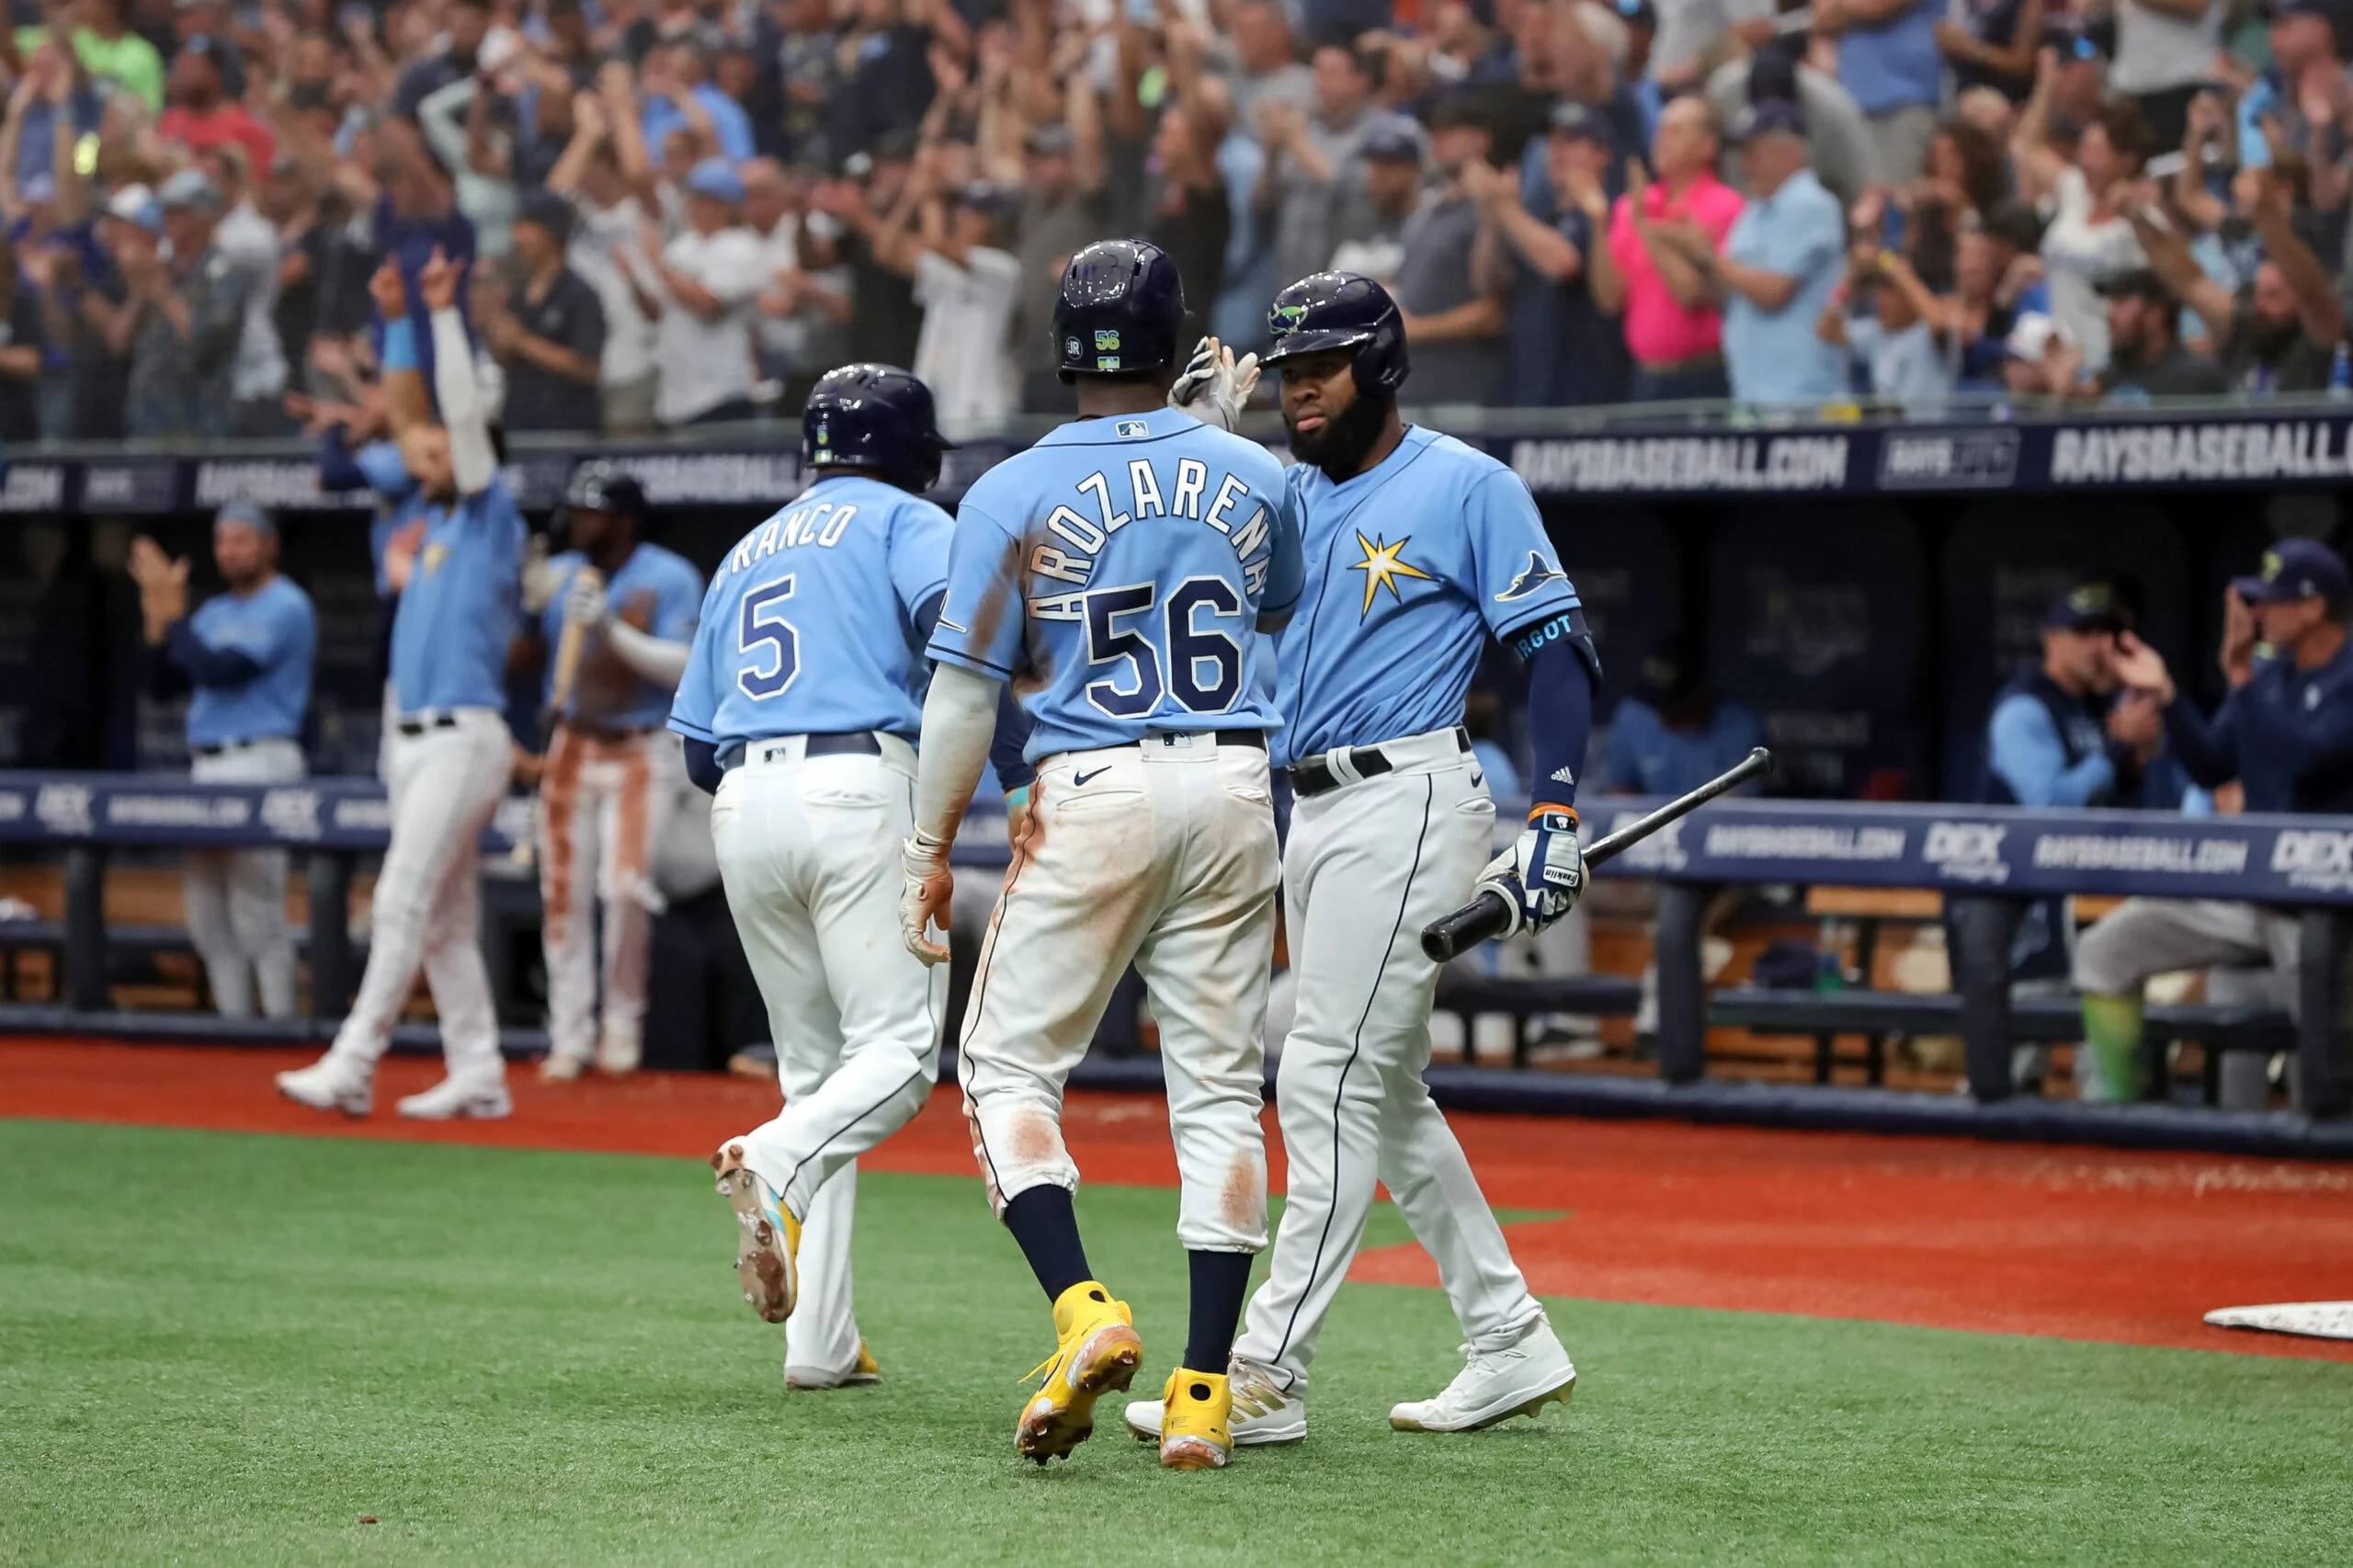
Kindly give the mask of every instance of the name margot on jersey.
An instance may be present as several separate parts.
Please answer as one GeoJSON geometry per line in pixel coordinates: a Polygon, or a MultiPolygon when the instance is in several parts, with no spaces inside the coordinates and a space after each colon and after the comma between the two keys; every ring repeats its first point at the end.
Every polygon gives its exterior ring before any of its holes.
{"type": "Polygon", "coordinates": [[[761,528],[746,536],[736,545],[726,564],[726,571],[742,572],[784,548],[811,544],[830,548],[837,544],[859,509],[856,504],[839,505],[831,501],[813,501],[770,517],[761,528]]]}
{"type": "MultiPolygon", "coordinates": [[[[1253,596],[1262,593],[1273,557],[1267,544],[1272,519],[1264,501],[1238,527],[1233,517],[1238,506],[1253,498],[1248,485],[1236,475],[1226,473],[1204,506],[1211,468],[1195,458],[1178,458],[1174,466],[1174,484],[1166,497],[1150,458],[1138,457],[1126,462],[1129,511],[1116,509],[1107,472],[1100,470],[1077,482],[1073,490],[1092,501],[1092,520],[1067,504],[1057,504],[1045,520],[1045,530],[1063,542],[1060,545],[1040,541],[1031,546],[1029,566],[1036,575],[1086,587],[1111,535],[1146,517],[1183,517],[1204,524],[1227,537],[1243,567],[1245,588],[1253,596]]],[[[1028,601],[1030,615],[1040,619],[1085,620],[1083,593],[1034,597],[1028,601]]]]}

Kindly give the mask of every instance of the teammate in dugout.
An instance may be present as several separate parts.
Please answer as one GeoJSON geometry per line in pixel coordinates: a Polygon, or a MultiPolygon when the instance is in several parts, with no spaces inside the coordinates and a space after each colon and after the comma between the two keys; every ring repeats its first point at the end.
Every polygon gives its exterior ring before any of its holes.
{"type": "Polygon", "coordinates": [[[715,573],[669,722],[684,738],[689,775],[714,796],[710,825],[728,902],[767,1007],[786,1106],[775,1119],[724,1144],[712,1162],[739,1220],[741,1283],[763,1319],[786,1323],[785,1382],[793,1389],[876,1382],[880,1373],[855,1324],[849,1267],[857,1159],[919,1111],[936,1081],[947,978],[907,953],[898,929],[897,846],[914,827],[916,738],[928,674],[921,652],[939,615],[953,523],[920,494],[935,483],[944,449],[928,388],[904,369],[864,363],[830,371],[813,388],[803,415],[802,460],[817,483],[736,544],[715,573]]]}
{"type": "MultiPolygon", "coordinates": [[[[2220,662],[2233,690],[2211,720],[2177,689],[2162,656],[2129,631],[2121,637],[2113,667],[2128,688],[2151,694],[2162,707],[2166,743],[2195,782],[2211,789],[2237,780],[2246,812],[2353,812],[2353,650],[2346,635],[2349,585],[2345,561],[2317,540],[2291,538],[2265,552],[2258,575],[2234,579],[2228,589],[2252,614],[2230,613],[2220,662]]],[[[2083,996],[2085,1043],[2097,1059],[2100,1083],[2110,1099],[2138,1099],[2144,982],[2150,975],[2188,969],[2245,965],[2268,959],[2291,1012],[2300,1006],[2301,926],[2295,915],[2248,903],[2132,897],[2089,929],[2077,944],[2073,975],[2083,996]]]]}
{"type": "MultiPolygon", "coordinates": [[[[1438,1396],[1393,1407],[1392,1428],[1447,1432],[1477,1428],[1570,1398],[1576,1371],[1518,1268],[1458,1142],[1422,1081],[1438,968],[1419,948],[1422,927],[1490,887],[1504,894],[1520,928],[1541,929],[1569,911],[1583,888],[1574,806],[1599,665],[1580,608],[1527,488],[1506,467],[1452,438],[1401,423],[1395,401],[1409,367],[1398,308],[1375,280],[1324,272],[1284,289],[1270,308],[1271,350],[1296,465],[1286,475],[1305,520],[1305,589],[1279,643],[1280,756],[1290,764],[1295,798],[1282,869],[1298,1011],[1279,1063],[1277,1099],[1290,1176],[1267,1279],[1253,1298],[1230,1367],[1238,1445],[1302,1439],[1309,1371],[1322,1322],[1358,1246],[1377,1183],[1382,1183],[1435,1261],[1469,1344],[1467,1367],[1438,1396]],[[1489,634],[1529,661],[1533,810],[1512,848],[1491,859],[1495,809],[1461,722],[1467,687],[1489,634]]],[[[1127,1407],[1128,1424],[1145,1439],[1163,1433],[1164,1408],[1142,1401],[1127,1407]]]]}
{"type": "Polygon", "coordinates": [[[277,1075],[279,1091],[301,1103],[359,1117],[372,1108],[374,1072],[421,968],[436,1006],[449,1074],[440,1084],[398,1102],[400,1115],[426,1119],[510,1114],[492,994],[478,936],[480,842],[510,778],[512,744],[504,716],[504,679],[527,528],[503,478],[457,308],[461,268],[437,251],[418,278],[437,350],[434,375],[443,424],[432,424],[399,270],[389,262],[371,278],[370,289],[387,317],[382,375],[402,460],[423,496],[424,539],[396,612],[392,648],[394,722],[385,748],[392,833],[372,896],[369,957],[357,994],[330,1050],[313,1065],[277,1075]]]}
{"type": "Polygon", "coordinates": [[[704,587],[700,573],[682,557],[637,538],[647,506],[638,482],[599,460],[575,472],[565,499],[570,548],[547,560],[551,596],[533,628],[540,651],[562,648],[568,627],[579,629],[577,661],[564,690],[551,657],[546,687],[555,720],[540,776],[540,867],[548,989],[550,1052],[540,1071],[543,1080],[574,1081],[593,1061],[608,1074],[626,1075],[641,1062],[651,923],[664,904],[652,875],[652,858],[680,792],[683,766],[678,743],[665,728],[674,691],[687,665],[704,587]],[[602,899],[602,1006],[599,1020],[596,903],[602,899]]]}
{"type": "Polygon", "coordinates": [[[1090,1267],[1072,1209],[1078,1176],[1060,1132],[1063,1090],[1131,960],[1144,979],[1157,1021],[1181,1186],[1177,1236],[1188,1252],[1192,1297],[1188,1348],[1165,1387],[1171,1412],[1159,1456],[1171,1468],[1222,1467],[1232,1452],[1226,1366],[1253,1256],[1266,1244],[1266,1171],[1261,1122],[1262,1035],[1279,871],[1267,749],[1275,708],[1247,670],[1260,634],[1280,626],[1301,588],[1295,503],[1272,454],[1163,403],[1187,392],[1230,412],[1252,373],[1209,340],[1178,376],[1182,298],[1174,260],[1150,243],[1115,239],[1085,246],[1065,268],[1051,327],[1060,372],[1075,385],[1079,416],[983,475],[961,501],[923,721],[914,835],[904,846],[903,921],[907,946],[934,964],[949,956],[927,934],[948,918],[950,845],[983,765],[1001,690],[1009,684],[1034,726],[1025,752],[1038,777],[964,1015],[960,1067],[968,1119],[993,1202],[1052,1303],[1057,1345],[1017,1424],[1017,1450],[1042,1464],[1090,1436],[1096,1398],[1131,1385],[1143,1350],[1131,1313],[1090,1267]]]}
{"type": "MultiPolygon", "coordinates": [[[[133,540],[128,568],[139,586],[153,692],[162,698],[191,693],[186,724],[192,778],[198,781],[273,783],[301,778],[307,770],[301,738],[312,682],[317,627],[311,599],[278,570],[278,535],[267,512],[248,503],[222,506],[213,526],[214,561],[228,588],[188,614],[188,561],[168,559],[151,538],[133,540]]],[[[183,856],[184,899],[190,938],[204,963],[216,1006],[223,1017],[252,1017],[257,991],[260,1013],[271,1018],[292,1017],[296,1007],[297,959],[285,908],[290,858],[282,848],[187,851],[183,856]]]]}

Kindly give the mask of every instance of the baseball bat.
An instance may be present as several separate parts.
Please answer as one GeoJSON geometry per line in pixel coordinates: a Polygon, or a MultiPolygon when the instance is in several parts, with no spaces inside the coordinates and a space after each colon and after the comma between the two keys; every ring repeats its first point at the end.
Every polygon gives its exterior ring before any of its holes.
{"type": "MultiPolygon", "coordinates": [[[[560,713],[570,700],[577,672],[585,629],[582,623],[567,618],[563,624],[555,655],[550,699],[551,714],[560,713]]],[[[585,574],[593,574],[595,569],[585,565],[578,570],[585,574]]]]}
{"type": "MultiPolygon", "coordinates": [[[[1661,806],[1596,841],[1583,852],[1583,864],[1589,869],[1598,867],[1669,824],[1750,779],[1771,774],[1774,760],[1768,749],[1759,746],[1739,764],[1688,793],[1661,806]]],[[[1483,891],[1468,904],[1427,926],[1421,935],[1422,950],[1434,961],[1444,963],[1484,941],[1510,931],[1514,914],[1503,895],[1490,889],[1483,891]]]]}

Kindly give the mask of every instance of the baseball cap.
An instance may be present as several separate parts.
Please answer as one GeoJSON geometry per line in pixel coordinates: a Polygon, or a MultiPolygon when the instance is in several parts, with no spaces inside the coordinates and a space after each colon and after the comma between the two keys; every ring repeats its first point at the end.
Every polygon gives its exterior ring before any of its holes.
{"type": "Polygon", "coordinates": [[[2011,358],[2039,361],[2042,359],[2053,341],[2072,342],[2072,335],[2049,313],[2039,312],[2026,312],[2019,314],[2005,345],[2006,354],[2011,358]]]}
{"type": "Polygon", "coordinates": [[[1367,161],[1420,164],[1424,155],[1421,136],[1410,123],[1398,120],[1384,120],[1369,129],[1359,145],[1360,155],[1367,161]]]}
{"type": "Polygon", "coordinates": [[[2130,268],[2099,285],[2099,292],[2109,299],[2131,297],[2145,300],[2163,305],[2174,302],[2174,295],[2160,275],[2151,267],[2130,268]]]}
{"type": "Polygon", "coordinates": [[[243,524],[253,528],[266,535],[275,536],[277,531],[274,522],[267,511],[257,504],[248,501],[232,501],[220,507],[215,515],[214,522],[216,527],[222,524],[243,524]]]}
{"type": "Polygon", "coordinates": [[[994,216],[1008,216],[1019,212],[1019,199],[1014,192],[985,180],[974,179],[959,187],[954,198],[960,205],[994,216]]]}
{"type": "Polygon", "coordinates": [[[1553,107],[1550,116],[1550,128],[1552,134],[1595,142],[1606,150],[1614,147],[1614,135],[1607,119],[1590,106],[1574,99],[1563,99],[1553,107]]]}
{"type": "Polygon", "coordinates": [[[1728,130],[1728,139],[1737,145],[1763,136],[1779,133],[1802,137],[1805,134],[1802,115],[1795,104],[1784,99],[1769,98],[1747,104],[1733,119],[1728,130]]]}
{"type": "Polygon", "coordinates": [[[742,179],[733,165],[724,157],[710,157],[696,163],[684,183],[688,191],[722,200],[733,206],[741,206],[745,194],[742,179]]]}
{"type": "Polygon", "coordinates": [[[2333,0],[2277,0],[2272,8],[2273,20],[2300,16],[2311,16],[2334,22],[2342,7],[2333,0]]]}
{"type": "Polygon", "coordinates": [[[560,244],[567,242],[572,232],[574,213],[572,204],[564,197],[540,189],[526,195],[518,204],[515,222],[533,223],[544,229],[560,244]]]}
{"type": "Polygon", "coordinates": [[[210,178],[200,170],[191,168],[179,171],[165,180],[156,194],[157,202],[165,210],[218,210],[222,203],[222,192],[210,178]]]}
{"type": "Polygon", "coordinates": [[[2047,608],[2043,623],[2047,629],[2080,631],[2120,631],[2131,629],[2134,619],[2130,610],[2118,597],[2112,585],[2105,582],[2090,582],[2078,585],[2054,599],[2047,608]]]}
{"type": "Polygon", "coordinates": [[[2338,554],[2315,540],[2286,539],[2263,553],[2258,574],[2231,579],[2230,588],[2248,603],[2274,603],[2315,597],[2339,601],[2346,595],[2348,580],[2346,563],[2338,554]]]}
{"type": "Polygon", "coordinates": [[[162,230],[162,209],[151,189],[146,185],[134,183],[119,188],[108,199],[106,210],[108,217],[132,223],[153,233],[160,233],[162,230]]]}

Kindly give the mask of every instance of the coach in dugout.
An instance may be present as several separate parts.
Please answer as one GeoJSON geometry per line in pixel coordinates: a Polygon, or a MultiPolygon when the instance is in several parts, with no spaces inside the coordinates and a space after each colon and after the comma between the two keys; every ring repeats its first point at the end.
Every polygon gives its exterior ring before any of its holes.
{"type": "MultiPolygon", "coordinates": [[[[2161,656],[2129,631],[2120,636],[2114,668],[2127,688],[2151,693],[2160,705],[2167,744],[2194,780],[2211,790],[2236,778],[2248,812],[2353,812],[2353,655],[2347,640],[2347,570],[2341,557],[2315,540],[2287,540],[2264,555],[2259,575],[2234,579],[2228,589],[2249,613],[2232,607],[2220,662],[2234,688],[2211,720],[2179,694],[2161,656]]],[[[2292,1011],[2299,1002],[2300,922],[2294,916],[2250,903],[2134,897],[2092,928],[2079,944],[2073,973],[2083,1000],[2085,1035],[2107,1099],[2137,1098],[2143,981],[2172,971],[2270,961],[2292,1011]]]]}
{"type": "MultiPolygon", "coordinates": [[[[312,601],[278,570],[278,539],[271,519],[257,506],[233,502],[218,512],[213,528],[213,558],[228,590],[188,613],[188,560],[172,560],[148,537],[134,540],[127,564],[139,590],[153,691],[160,699],[192,693],[186,720],[192,776],[198,781],[266,783],[300,778],[307,770],[300,739],[312,685],[316,632],[312,601]]],[[[222,1017],[253,1017],[256,988],[263,1016],[290,1018],[296,1008],[296,951],[285,912],[290,858],[279,848],[187,851],[183,858],[186,921],[222,1017]]]]}

